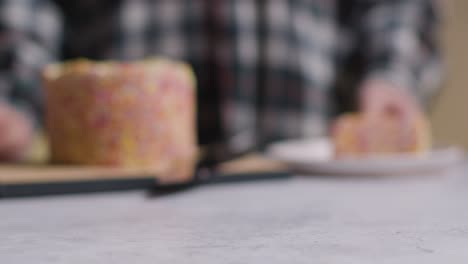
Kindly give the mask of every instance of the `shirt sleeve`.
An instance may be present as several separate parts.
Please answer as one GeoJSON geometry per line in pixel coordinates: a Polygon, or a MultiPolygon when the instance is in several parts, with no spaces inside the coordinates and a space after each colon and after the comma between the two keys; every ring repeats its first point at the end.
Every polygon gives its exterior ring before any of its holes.
{"type": "Polygon", "coordinates": [[[62,29],[61,18],[57,9],[50,1],[44,0],[0,0],[0,100],[4,100],[30,115],[35,121],[39,121],[41,116],[42,100],[40,84],[40,70],[46,64],[55,60],[59,51],[61,33],[62,29]]]}
{"type": "Polygon", "coordinates": [[[409,89],[422,103],[426,103],[438,88],[441,80],[441,64],[438,49],[438,42],[437,35],[439,22],[437,1],[428,0],[362,0],[357,2],[357,16],[358,20],[357,27],[360,34],[362,47],[367,70],[364,74],[364,80],[376,78],[388,80],[403,89],[409,89]]]}

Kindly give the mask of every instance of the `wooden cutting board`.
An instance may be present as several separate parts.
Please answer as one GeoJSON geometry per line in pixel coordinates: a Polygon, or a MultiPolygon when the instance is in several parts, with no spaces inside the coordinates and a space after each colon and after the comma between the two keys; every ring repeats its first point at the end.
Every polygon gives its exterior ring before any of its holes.
{"type": "Polygon", "coordinates": [[[63,182],[68,182],[81,180],[123,179],[149,177],[154,177],[156,180],[156,174],[146,170],[138,169],[125,169],[100,167],[60,166],[45,165],[41,166],[37,165],[4,165],[0,167],[0,184],[11,184],[34,183],[63,182]]]}
{"type": "MultiPolygon", "coordinates": [[[[72,193],[106,191],[136,189],[150,188],[159,184],[157,172],[148,169],[128,168],[115,168],[83,166],[45,165],[0,165],[0,197],[25,196],[34,196],[38,195],[72,193]]],[[[246,176],[258,173],[274,173],[280,171],[285,171],[285,167],[281,164],[266,159],[256,154],[252,154],[220,165],[218,169],[220,175],[246,174],[246,176]]]]}

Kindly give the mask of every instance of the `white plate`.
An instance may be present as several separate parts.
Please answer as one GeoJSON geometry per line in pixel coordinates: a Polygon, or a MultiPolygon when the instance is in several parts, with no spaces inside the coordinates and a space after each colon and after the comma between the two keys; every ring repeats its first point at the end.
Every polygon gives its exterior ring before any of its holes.
{"type": "Polygon", "coordinates": [[[276,160],[284,162],[294,169],[308,173],[313,173],[343,175],[386,175],[409,174],[439,172],[442,170],[447,170],[460,163],[464,160],[464,154],[459,148],[453,147],[446,147],[436,148],[430,153],[423,155],[399,154],[368,158],[344,159],[333,159],[333,146],[329,139],[325,138],[318,138],[320,139],[296,140],[285,141],[273,144],[267,149],[267,155],[276,160]]]}

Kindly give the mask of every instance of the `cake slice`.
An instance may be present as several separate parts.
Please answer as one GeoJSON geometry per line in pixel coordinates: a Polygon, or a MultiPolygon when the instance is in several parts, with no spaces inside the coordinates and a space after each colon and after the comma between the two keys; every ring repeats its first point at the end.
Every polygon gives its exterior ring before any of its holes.
{"type": "Polygon", "coordinates": [[[333,126],[332,133],[332,137],[335,149],[335,157],[339,158],[354,157],[365,157],[398,153],[406,153],[421,154],[429,151],[431,143],[430,129],[428,122],[422,114],[414,123],[405,125],[397,116],[387,115],[371,118],[362,114],[355,113],[343,115],[336,120],[333,126]]]}

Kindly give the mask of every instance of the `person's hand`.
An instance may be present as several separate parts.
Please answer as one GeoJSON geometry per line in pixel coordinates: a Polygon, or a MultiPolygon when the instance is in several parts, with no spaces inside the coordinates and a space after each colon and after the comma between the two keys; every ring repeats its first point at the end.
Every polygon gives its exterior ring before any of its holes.
{"type": "Polygon", "coordinates": [[[18,161],[25,155],[33,140],[33,123],[29,117],[24,113],[19,111],[5,102],[0,102],[0,161],[18,161]]]}
{"type": "Polygon", "coordinates": [[[364,84],[360,91],[359,104],[360,102],[360,111],[365,114],[372,117],[387,114],[393,115],[399,118],[404,122],[408,122],[413,120],[422,114],[421,108],[417,102],[409,92],[396,86],[389,82],[381,80],[370,80],[364,84]]]}
{"type": "Polygon", "coordinates": [[[380,80],[372,80],[365,82],[360,91],[359,100],[359,105],[361,113],[363,113],[365,117],[370,119],[381,118],[390,115],[397,118],[402,123],[402,136],[405,141],[412,140],[412,130],[418,119],[420,119],[422,114],[421,107],[412,95],[408,91],[396,86],[388,81],[380,80]]]}

